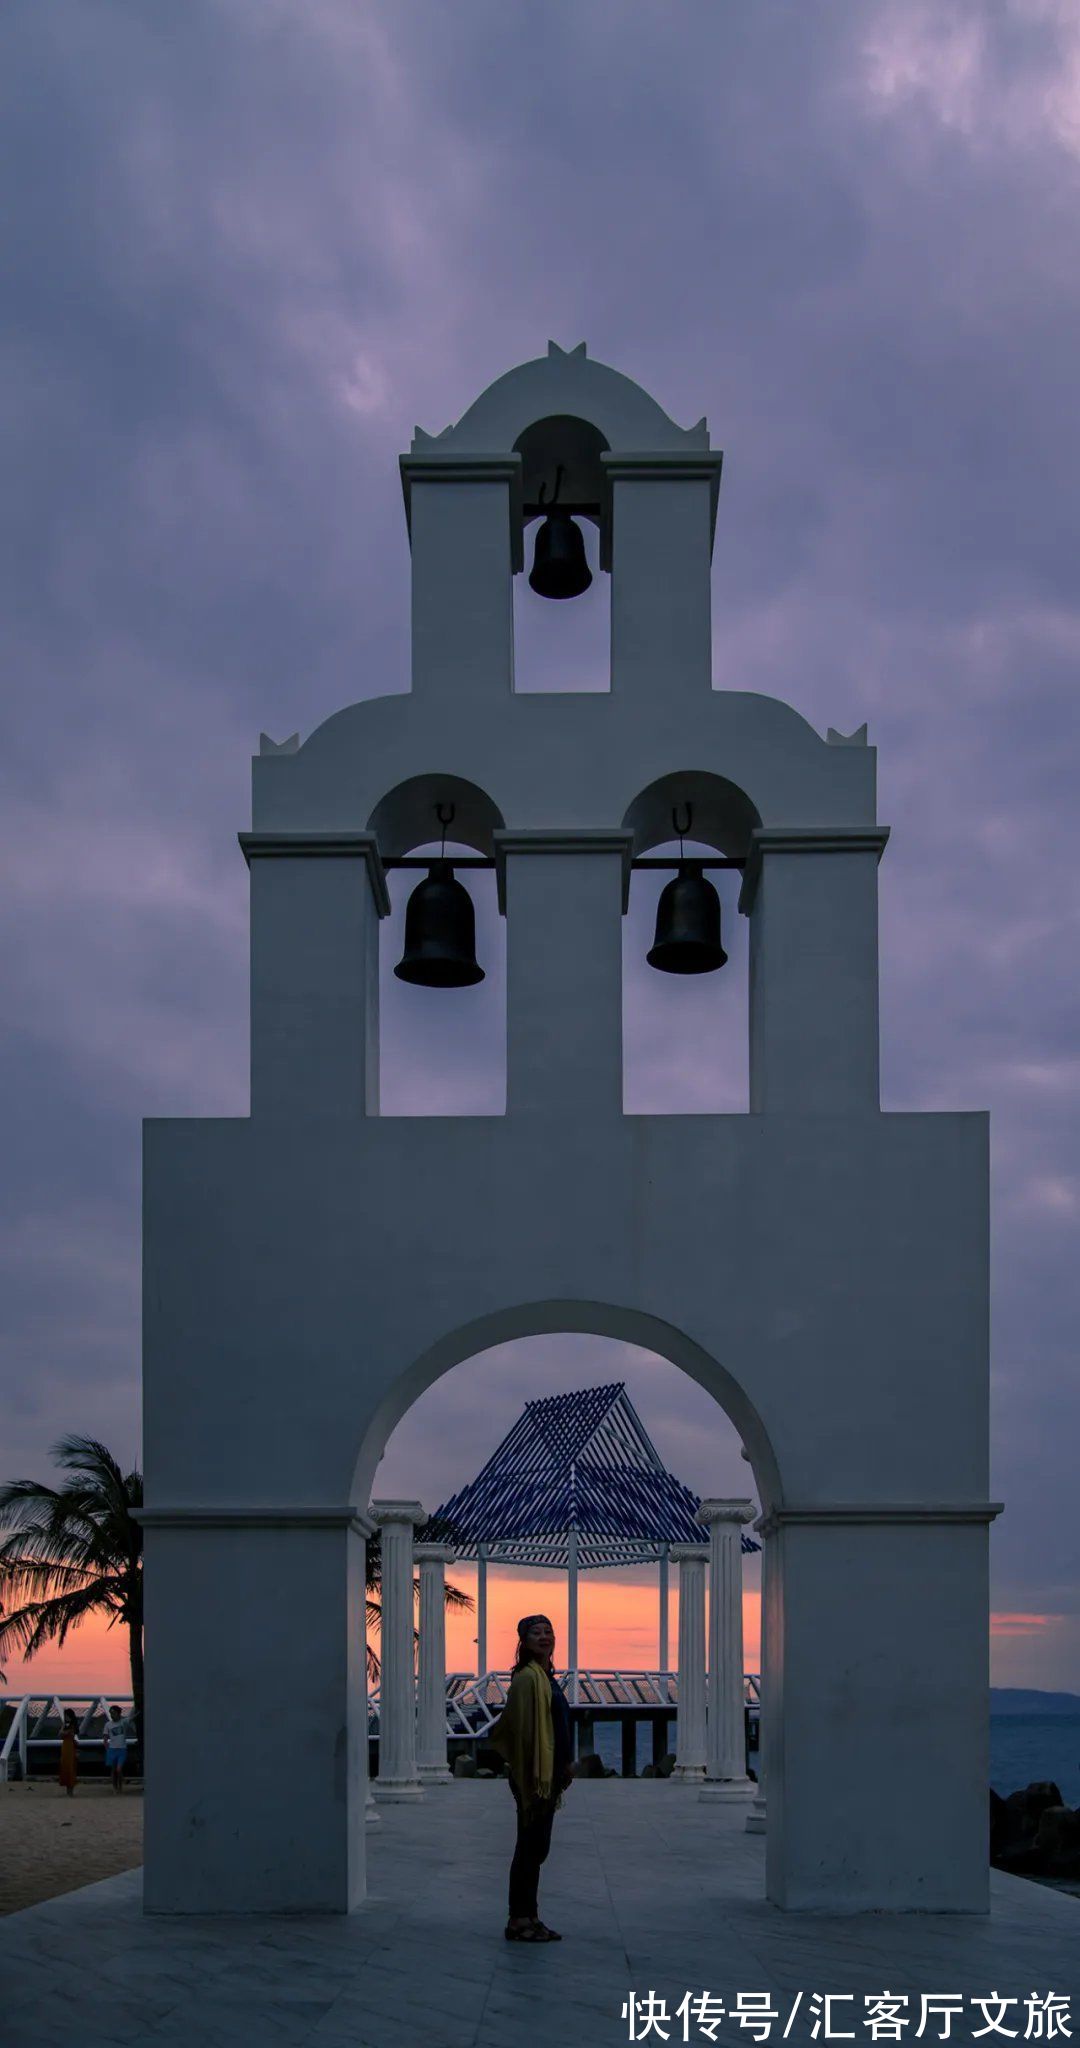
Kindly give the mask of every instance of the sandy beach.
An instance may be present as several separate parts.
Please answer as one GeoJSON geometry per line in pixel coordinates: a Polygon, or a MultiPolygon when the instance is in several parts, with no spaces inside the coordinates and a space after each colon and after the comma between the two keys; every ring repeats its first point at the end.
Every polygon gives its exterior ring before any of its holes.
{"type": "Polygon", "coordinates": [[[54,1781],[0,1783],[0,1914],[8,1914],[141,1864],[143,1803],[141,1790],[127,1789],[119,1797],[105,1784],[91,1781],[80,1784],[70,1799],[54,1781]]]}

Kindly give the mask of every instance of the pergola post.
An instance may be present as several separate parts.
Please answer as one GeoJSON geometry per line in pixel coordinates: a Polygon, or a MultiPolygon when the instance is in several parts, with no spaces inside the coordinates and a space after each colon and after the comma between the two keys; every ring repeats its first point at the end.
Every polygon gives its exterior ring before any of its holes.
{"type": "Polygon", "coordinates": [[[479,1543],[477,1554],[477,1678],[483,1678],[488,1670],[487,1645],[487,1574],[488,1546],[479,1543]]]}
{"type": "Polygon", "coordinates": [[[709,1801],[744,1799],[753,1789],[745,1768],[745,1720],[742,1597],[742,1525],[752,1519],[754,1510],[750,1500],[714,1499],[703,1501],[696,1517],[710,1532],[709,1656],[706,1781],[701,1796],[709,1801]]]}
{"type": "Polygon", "coordinates": [[[578,1581],[579,1557],[578,1528],[572,1523],[568,1531],[568,1668],[570,1705],[577,1706],[579,1693],[578,1680],[579,1659],[578,1639],[578,1581]]]}
{"type": "Polygon", "coordinates": [[[702,1545],[680,1545],[673,1548],[670,1554],[679,1566],[677,1759],[672,1775],[689,1781],[704,1780],[706,1757],[705,1578],[708,1550],[702,1545]]]}
{"type": "Polygon", "coordinates": [[[668,1671],[669,1643],[669,1546],[665,1545],[660,1551],[658,1569],[659,1611],[658,1644],[658,1671],[662,1673],[668,1671]]]}

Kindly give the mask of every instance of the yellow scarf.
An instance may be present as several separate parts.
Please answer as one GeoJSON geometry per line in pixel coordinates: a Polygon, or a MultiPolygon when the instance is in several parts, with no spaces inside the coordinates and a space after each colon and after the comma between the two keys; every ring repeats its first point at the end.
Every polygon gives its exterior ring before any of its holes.
{"type": "Polygon", "coordinates": [[[503,1755],[516,1788],[526,1804],[550,1798],[552,1790],[554,1743],[550,1683],[547,1674],[537,1662],[531,1660],[513,1675],[504,1711],[488,1736],[488,1741],[503,1755]]]}

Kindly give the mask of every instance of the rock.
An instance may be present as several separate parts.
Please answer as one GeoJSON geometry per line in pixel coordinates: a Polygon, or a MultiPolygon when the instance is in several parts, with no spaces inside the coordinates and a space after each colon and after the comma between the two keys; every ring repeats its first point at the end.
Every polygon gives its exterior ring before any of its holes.
{"type": "Polygon", "coordinates": [[[1003,1798],[990,1791],[990,1857],[995,1866],[1017,1875],[1061,1878],[1071,1881],[1080,1876],[1080,1812],[1066,1806],[1056,1785],[1049,1781],[1038,1781],[1003,1798]]]}
{"type": "Polygon", "coordinates": [[[475,1771],[476,1778],[492,1780],[497,1774],[490,1769],[485,1767],[477,1767],[475,1771]]]}
{"type": "Polygon", "coordinates": [[[656,1767],[658,1776],[669,1778],[674,1770],[676,1762],[676,1753],[667,1753],[656,1767]]]}
{"type": "Polygon", "coordinates": [[[607,1775],[602,1759],[597,1752],[584,1752],[570,1767],[572,1775],[577,1778],[598,1778],[607,1775]]]}
{"type": "Polygon", "coordinates": [[[607,1767],[603,1770],[602,1775],[607,1778],[619,1775],[614,1767],[607,1767]]]}
{"type": "Polygon", "coordinates": [[[477,1776],[477,1766],[475,1761],[471,1756],[461,1755],[454,1762],[453,1773],[456,1778],[471,1778],[477,1776]]]}
{"type": "Polygon", "coordinates": [[[1080,1813],[1063,1805],[1045,1807],[1039,1817],[1034,1844],[1035,1851],[1046,1857],[1052,1865],[1080,1854],[1080,1813]]]}
{"type": "Polygon", "coordinates": [[[641,1774],[642,1778],[654,1778],[659,1775],[657,1766],[651,1762],[645,1764],[642,1769],[641,1774]]]}
{"type": "Polygon", "coordinates": [[[1050,1781],[1037,1781],[1008,1795],[997,1810],[998,1832],[998,1848],[1003,1852],[1033,1847],[1040,1818],[1046,1808],[1062,1807],[1064,1803],[1059,1788],[1050,1781]]]}

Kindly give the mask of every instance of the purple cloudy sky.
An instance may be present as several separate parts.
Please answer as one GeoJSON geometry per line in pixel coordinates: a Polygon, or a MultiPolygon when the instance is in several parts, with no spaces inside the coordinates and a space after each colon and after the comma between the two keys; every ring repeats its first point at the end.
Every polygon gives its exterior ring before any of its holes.
{"type": "MultiPolygon", "coordinates": [[[[344,701],[406,686],[408,557],[395,460],[418,422],[437,432],[498,374],[557,338],[625,369],[685,425],[705,413],[726,456],[715,565],[715,680],[789,699],[821,730],[869,724],[892,842],[882,867],[884,1106],[993,1111],[995,1215],[994,1488],[1009,1504],[994,1537],[996,1610],[1024,1617],[999,1639],[998,1677],[1080,1689],[1077,1311],[1077,683],[1080,670],[1080,19],[1072,0],[898,0],[898,4],[548,0],[546,4],[243,0],[148,9],[134,0],[18,0],[3,13],[3,147],[17,210],[6,270],[3,400],[8,417],[4,791],[5,1330],[3,1472],[41,1471],[61,1429],[93,1430],[134,1457],[138,1430],[138,1147],[142,1115],[242,1115],[246,1108],[246,873],[237,846],[259,732],[306,734],[344,701]]],[[[677,990],[641,967],[649,914],[643,891],[627,930],[628,1103],[643,1109],[744,1104],[745,931],[735,926],[732,968],[705,989],[677,990]]],[[[482,902],[480,938],[494,972],[456,1022],[440,1079],[429,1006],[394,983],[387,1105],[498,1108],[499,931],[482,902]]],[[[425,1397],[439,1436],[414,1412],[408,1470],[421,1496],[447,1493],[476,1469],[468,1374],[510,1422],[520,1388],[484,1365],[425,1397]]],[[[558,643],[522,599],[527,676],[599,679],[604,597],[597,587],[558,643]]],[[[650,1425],[685,1478],[699,1396],[667,1373],[650,1425]]],[[[612,1347],[564,1346],[530,1391],[612,1376],[612,1347]]]]}

